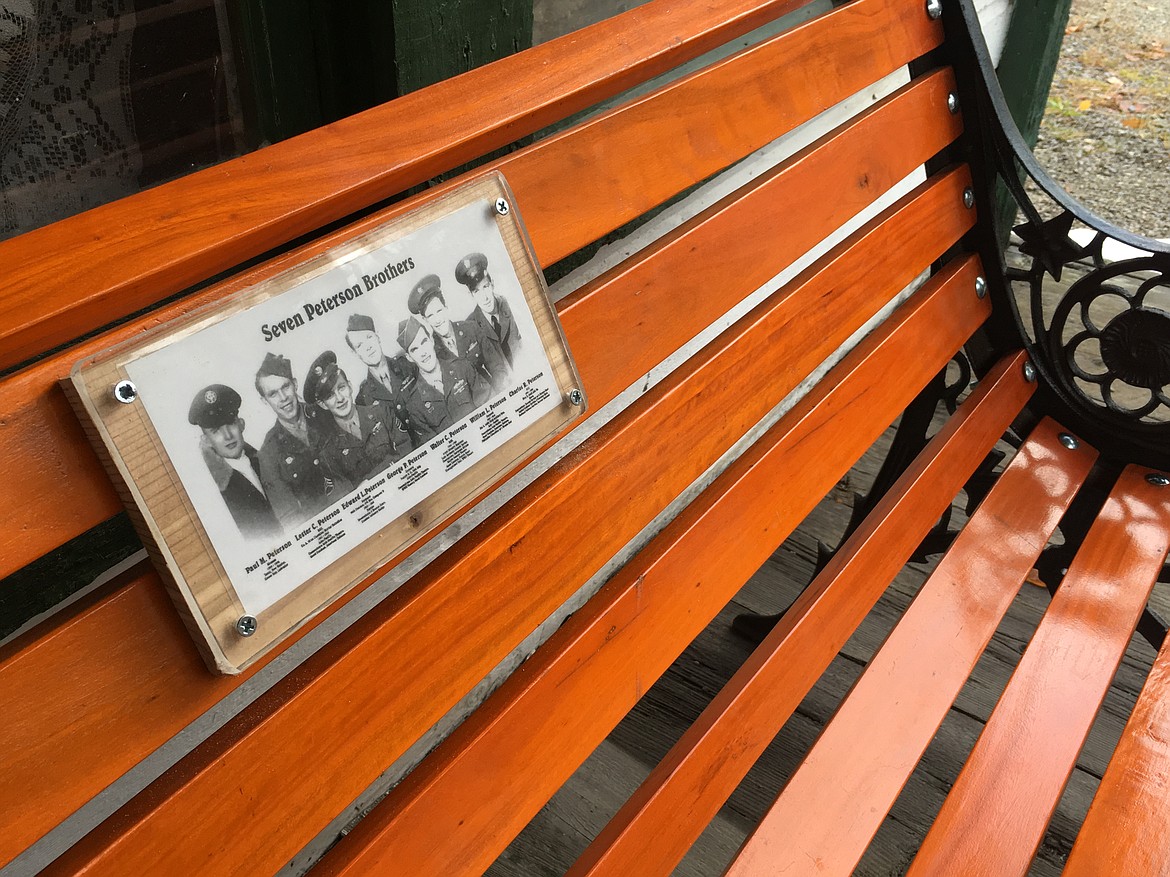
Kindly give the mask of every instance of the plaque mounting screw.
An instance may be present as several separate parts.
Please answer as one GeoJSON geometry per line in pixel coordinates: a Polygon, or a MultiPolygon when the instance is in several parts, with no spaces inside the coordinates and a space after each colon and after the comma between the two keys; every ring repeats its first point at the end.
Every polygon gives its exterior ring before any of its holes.
{"type": "Polygon", "coordinates": [[[243,637],[251,637],[256,631],[258,626],[258,622],[255,616],[249,615],[242,615],[236,622],[235,627],[238,634],[243,637]]]}
{"type": "Polygon", "coordinates": [[[926,12],[930,18],[936,20],[942,16],[942,7],[941,0],[927,0],[926,7],[926,12]]]}
{"type": "Polygon", "coordinates": [[[987,284],[985,278],[981,276],[977,276],[975,280],[974,287],[978,298],[981,299],[985,298],[987,294],[987,284]]]}
{"type": "Polygon", "coordinates": [[[114,398],[119,402],[126,404],[131,404],[138,398],[138,392],[136,386],[131,380],[121,380],[114,385],[113,392],[114,398]]]}
{"type": "Polygon", "coordinates": [[[1037,371],[1034,365],[1031,361],[1026,361],[1023,366],[1023,372],[1025,379],[1029,382],[1035,381],[1037,377],[1037,371]]]}
{"type": "Polygon", "coordinates": [[[1162,473],[1154,472],[1146,475],[1147,482],[1154,486],[1163,487],[1170,486],[1170,477],[1162,473]]]}
{"type": "Polygon", "coordinates": [[[1076,450],[1080,444],[1078,439],[1074,436],[1068,433],[1061,433],[1057,436],[1060,442],[1066,449],[1072,450],[1076,450]]]}
{"type": "Polygon", "coordinates": [[[947,105],[949,112],[953,115],[958,113],[959,109],[959,102],[957,96],[953,91],[947,95],[947,105]]]}
{"type": "Polygon", "coordinates": [[[584,400],[583,393],[578,389],[574,388],[569,391],[568,395],[568,399],[571,405],[578,407],[582,405],[584,400]]]}
{"type": "Polygon", "coordinates": [[[962,197],[964,206],[969,209],[973,208],[975,205],[975,198],[973,190],[969,188],[964,189],[962,197]]]}
{"type": "Polygon", "coordinates": [[[503,216],[507,216],[510,211],[510,207],[507,201],[503,198],[498,198],[495,202],[495,210],[498,215],[503,216]]]}

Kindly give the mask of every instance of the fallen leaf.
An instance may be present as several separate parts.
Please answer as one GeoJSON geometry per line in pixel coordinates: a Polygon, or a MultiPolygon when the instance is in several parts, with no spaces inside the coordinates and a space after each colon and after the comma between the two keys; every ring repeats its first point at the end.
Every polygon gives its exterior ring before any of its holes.
{"type": "Polygon", "coordinates": [[[1132,117],[1127,117],[1122,120],[1122,124],[1127,127],[1133,129],[1144,127],[1146,123],[1142,118],[1132,117]]]}
{"type": "Polygon", "coordinates": [[[1086,111],[1090,109],[1092,105],[1092,101],[1089,99],[1081,99],[1077,105],[1078,111],[1082,112],[1086,111]]]}

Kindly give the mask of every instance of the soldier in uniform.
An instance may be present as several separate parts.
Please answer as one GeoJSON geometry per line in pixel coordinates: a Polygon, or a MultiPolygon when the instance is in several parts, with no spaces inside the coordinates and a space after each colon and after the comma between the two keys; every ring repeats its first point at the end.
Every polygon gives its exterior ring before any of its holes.
{"type": "Polygon", "coordinates": [[[410,436],[412,447],[418,447],[423,441],[405,408],[404,395],[410,392],[417,378],[417,369],[411,361],[401,354],[392,357],[385,354],[380,337],[375,330],[372,318],[366,315],[354,314],[349,317],[346,334],[346,340],[351,349],[368,368],[367,376],[361,383],[356,398],[357,404],[370,405],[375,400],[381,400],[392,407],[410,436]]]}
{"type": "Polygon", "coordinates": [[[189,408],[189,422],[201,429],[200,450],[210,473],[242,535],[247,539],[270,539],[281,535],[282,531],[262,484],[257,450],[243,440],[245,421],[238,416],[242,398],[233,388],[220,384],[213,384],[202,389],[196,394],[189,408]]]}
{"type": "Polygon", "coordinates": [[[326,416],[319,408],[307,406],[301,401],[289,359],[268,352],[255,377],[255,389],[276,415],[276,421],[266,435],[259,451],[259,471],[262,484],[276,516],[286,530],[292,530],[321,513],[353,488],[348,480],[330,475],[321,462],[319,450],[324,438],[321,421],[326,416]]]}
{"type": "Polygon", "coordinates": [[[452,321],[441,289],[439,276],[432,274],[426,276],[415,285],[408,298],[408,308],[411,313],[423,318],[431,329],[436,355],[443,361],[462,359],[470,363],[488,383],[493,394],[509,386],[510,368],[498,342],[484,334],[479,325],[470,320],[452,321]]]}
{"type": "Polygon", "coordinates": [[[491,394],[490,387],[477,370],[464,359],[440,359],[427,326],[415,317],[410,317],[399,325],[398,342],[418,368],[418,379],[413,390],[406,398],[407,409],[415,423],[425,432],[424,440],[431,438],[468,415],[477,407],[487,401],[491,394]]]}
{"type": "Polygon", "coordinates": [[[506,299],[496,293],[493,280],[487,269],[488,262],[485,255],[479,252],[468,254],[456,265],[455,274],[457,281],[468,288],[477,304],[467,319],[479,325],[484,335],[498,343],[509,365],[514,366],[514,357],[520,346],[520,336],[509,304],[506,299]]]}
{"type": "Polygon", "coordinates": [[[336,477],[345,478],[355,486],[393,464],[412,450],[410,439],[394,410],[388,403],[375,399],[368,406],[355,403],[353,389],[343,370],[338,367],[334,351],[326,351],[314,361],[303,386],[306,404],[315,404],[328,415],[331,427],[322,443],[321,457],[329,471],[336,477]]]}

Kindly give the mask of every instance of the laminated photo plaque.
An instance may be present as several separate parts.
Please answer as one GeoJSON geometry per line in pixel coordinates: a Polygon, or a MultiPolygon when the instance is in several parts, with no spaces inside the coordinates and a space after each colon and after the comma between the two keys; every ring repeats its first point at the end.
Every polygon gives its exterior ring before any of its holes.
{"type": "Polygon", "coordinates": [[[492,173],[455,189],[269,279],[76,364],[66,385],[90,436],[117,483],[137,528],[208,664],[219,673],[237,673],[349,589],[402,553],[561,431],[586,410],[582,387],[538,266],[503,176],[492,173]]]}

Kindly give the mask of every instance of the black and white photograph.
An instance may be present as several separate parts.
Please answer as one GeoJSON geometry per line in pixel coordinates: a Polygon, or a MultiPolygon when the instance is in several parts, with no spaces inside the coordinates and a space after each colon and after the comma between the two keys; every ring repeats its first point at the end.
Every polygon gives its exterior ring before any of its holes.
{"type": "Polygon", "coordinates": [[[250,614],[258,614],[562,403],[561,391],[489,203],[476,201],[389,243],[363,247],[336,257],[330,265],[284,291],[126,363],[126,371],[173,468],[242,604],[250,614]]]}

